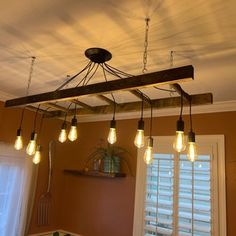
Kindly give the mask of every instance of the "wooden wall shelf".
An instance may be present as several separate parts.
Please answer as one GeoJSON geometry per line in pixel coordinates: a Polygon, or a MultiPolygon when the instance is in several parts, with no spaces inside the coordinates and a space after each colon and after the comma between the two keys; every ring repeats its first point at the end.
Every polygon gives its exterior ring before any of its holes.
{"type": "Polygon", "coordinates": [[[76,170],[68,169],[64,169],[64,173],[78,176],[89,176],[94,177],[111,178],[117,178],[126,177],[126,174],[124,173],[110,173],[95,171],[91,170],[85,171],[87,170],[76,170]]]}

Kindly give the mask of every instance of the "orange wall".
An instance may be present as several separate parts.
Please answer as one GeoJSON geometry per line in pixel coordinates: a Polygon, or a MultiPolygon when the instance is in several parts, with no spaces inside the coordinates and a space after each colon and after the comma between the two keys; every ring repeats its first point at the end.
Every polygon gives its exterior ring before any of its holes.
{"type": "MultiPolygon", "coordinates": [[[[36,206],[34,209],[30,230],[31,233],[40,232],[52,229],[62,229],[79,233],[85,236],[132,236],[134,201],[135,177],[129,176],[125,178],[117,179],[105,179],[89,177],[82,177],[67,175],[63,174],[63,169],[81,169],[84,165],[86,159],[101,138],[106,139],[109,123],[107,122],[99,122],[79,124],[79,140],[74,143],[69,143],[61,144],[56,142],[53,160],[54,165],[52,189],[52,207],[50,213],[51,219],[49,227],[38,227],[36,224],[36,206]]],[[[236,112],[221,113],[194,115],[193,118],[194,129],[197,134],[224,134],[225,138],[227,191],[227,210],[228,236],[234,236],[236,231],[236,226],[233,221],[236,217],[236,206],[235,202],[236,196],[236,122],[236,112]]],[[[118,145],[125,147],[131,154],[129,159],[134,174],[136,167],[136,150],[133,144],[133,140],[137,124],[137,120],[124,120],[122,121],[117,121],[118,137],[118,145]]],[[[6,110],[0,109],[0,123],[1,127],[0,140],[11,142],[14,138],[17,126],[16,117],[18,118],[19,110],[6,110]]],[[[154,119],[153,131],[153,135],[173,135],[175,132],[176,117],[162,117],[154,119]]],[[[44,146],[46,147],[49,140],[56,139],[60,128],[61,121],[55,120],[47,120],[44,127],[43,136],[44,146]]],[[[37,203],[40,194],[46,189],[47,167],[47,148],[44,149],[44,158],[39,168],[39,177],[35,207],[37,203]]],[[[32,123],[32,114],[28,112],[28,117],[25,122],[25,133],[29,134],[32,123]]],[[[186,121],[186,131],[188,128],[188,117],[184,117],[186,121]]],[[[148,131],[148,119],[146,122],[146,131],[148,131]]]]}

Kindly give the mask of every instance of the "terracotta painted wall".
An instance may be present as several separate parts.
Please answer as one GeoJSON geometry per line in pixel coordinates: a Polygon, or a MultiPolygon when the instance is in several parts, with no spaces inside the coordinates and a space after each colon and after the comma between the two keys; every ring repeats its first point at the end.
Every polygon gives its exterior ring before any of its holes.
{"type": "MultiPolygon", "coordinates": [[[[74,143],[70,143],[60,144],[56,142],[53,160],[54,164],[52,190],[52,207],[50,212],[51,218],[49,227],[38,227],[36,223],[36,208],[39,196],[46,189],[47,167],[47,147],[44,151],[44,158],[39,167],[38,185],[34,210],[30,230],[31,233],[41,232],[53,229],[62,229],[74,232],[79,233],[85,236],[132,236],[134,201],[135,177],[130,176],[120,179],[104,179],[88,177],[81,177],[66,175],[63,173],[63,169],[81,169],[84,165],[86,159],[101,138],[106,139],[109,123],[105,122],[87,123],[79,124],[79,140],[74,143]]],[[[194,128],[197,134],[225,134],[225,139],[227,190],[227,204],[228,236],[234,236],[236,231],[236,226],[233,221],[236,217],[236,203],[235,205],[236,194],[236,112],[228,112],[226,113],[204,114],[193,116],[194,128]]],[[[133,173],[135,173],[136,165],[136,150],[133,144],[133,138],[136,130],[137,120],[124,120],[117,122],[118,136],[119,139],[117,144],[126,148],[131,154],[129,158],[133,173]]],[[[0,125],[1,129],[0,136],[0,141],[12,142],[18,123],[15,118],[19,115],[19,110],[4,110],[0,106],[0,125]],[[13,124],[14,127],[9,127],[13,124]]],[[[176,117],[161,117],[154,119],[153,135],[174,135],[175,129],[176,117]]],[[[43,140],[46,146],[49,140],[56,139],[60,128],[61,121],[53,120],[49,120],[45,122],[43,134],[43,140]]],[[[25,132],[29,134],[32,123],[32,114],[30,114],[25,123],[25,132]]],[[[186,131],[188,126],[187,117],[185,117],[186,123],[186,131]]],[[[148,119],[145,126],[148,132],[148,119]]]]}

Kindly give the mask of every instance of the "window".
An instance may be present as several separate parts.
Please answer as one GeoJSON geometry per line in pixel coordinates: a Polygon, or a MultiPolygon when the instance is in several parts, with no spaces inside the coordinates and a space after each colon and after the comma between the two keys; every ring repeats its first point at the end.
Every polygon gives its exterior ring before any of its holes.
{"type": "Polygon", "coordinates": [[[198,152],[198,160],[193,163],[188,161],[185,153],[178,154],[172,150],[172,144],[174,137],[154,137],[154,160],[152,164],[147,166],[143,160],[144,148],[138,152],[138,158],[136,182],[135,210],[133,236],[166,236],[170,235],[177,236],[226,236],[225,184],[224,141],[223,136],[218,136],[197,136],[198,152]]]}
{"type": "Polygon", "coordinates": [[[32,162],[30,158],[25,157],[24,151],[15,151],[12,146],[0,143],[0,236],[23,236],[26,224],[26,219],[27,205],[31,180],[32,168],[32,162]]]}

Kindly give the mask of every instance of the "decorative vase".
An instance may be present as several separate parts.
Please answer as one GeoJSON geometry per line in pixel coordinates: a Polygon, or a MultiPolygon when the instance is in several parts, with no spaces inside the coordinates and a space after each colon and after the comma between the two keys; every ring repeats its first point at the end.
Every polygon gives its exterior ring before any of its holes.
{"type": "Polygon", "coordinates": [[[119,173],[120,171],[120,158],[115,156],[113,157],[104,157],[103,160],[103,171],[107,173],[119,173]]]}

